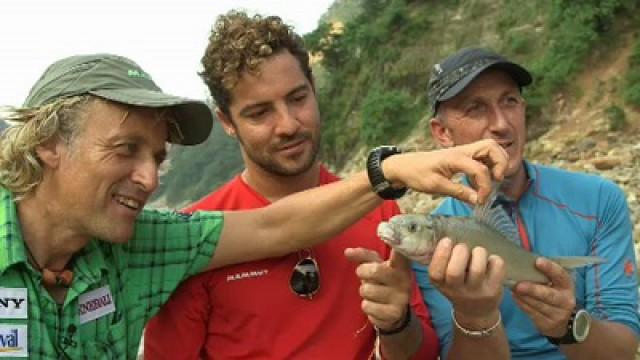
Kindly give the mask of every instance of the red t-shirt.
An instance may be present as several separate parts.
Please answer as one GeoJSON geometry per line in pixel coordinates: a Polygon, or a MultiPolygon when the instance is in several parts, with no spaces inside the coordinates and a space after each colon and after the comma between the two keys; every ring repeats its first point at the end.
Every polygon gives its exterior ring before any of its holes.
{"type": "MultiPolygon", "coordinates": [[[[307,254],[304,250],[281,257],[229,266],[194,276],[183,283],[157,315],[148,323],[145,333],[145,359],[156,359],[365,359],[371,356],[376,336],[374,329],[360,308],[362,300],[358,292],[360,281],[355,274],[355,266],[344,257],[344,250],[349,247],[362,247],[377,250],[383,258],[387,258],[391,250],[375,235],[378,223],[400,212],[396,202],[387,201],[336,237],[310,250],[319,267],[320,289],[311,299],[300,297],[291,290],[289,283],[294,265],[307,254]]],[[[184,211],[209,210],[232,210],[258,208],[268,205],[269,201],[256,192],[238,176],[218,190],[189,207],[184,211]]],[[[420,350],[414,358],[437,359],[438,341],[420,292],[414,282],[412,308],[422,323],[425,336],[420,350]]],[[[322,167],[320,174],[321,186],[339,179],[322,167]]]]}

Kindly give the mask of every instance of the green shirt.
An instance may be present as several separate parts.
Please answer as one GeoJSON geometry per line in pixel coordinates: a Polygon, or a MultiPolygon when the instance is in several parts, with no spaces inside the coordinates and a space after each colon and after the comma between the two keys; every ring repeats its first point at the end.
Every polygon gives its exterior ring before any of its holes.
{"type": "Polygon", "coordinates": [[[0,358],[20,358],[20,346],[28,342],[28,346],[22,349],[23,355],[33,359],[135,359],[144,325],[157,311],[182,280],[204,269],[210,262],[223,226],[222,212],[199,212],[191,216],[170,212],[144,210],[138,217],[133,238],[127,244],[112,244],[94,239],[73,259],[74,278],[63,305],[58,305],[40,283],[41,274],[28,263],[13,196],[6,190],[0,189],[0,358]],[[27,301],[20,301],[21,294],[26,292],[27,301]],[[99,310],[108,312],[94,319],[90,319],[100,314],[99,310]]]}

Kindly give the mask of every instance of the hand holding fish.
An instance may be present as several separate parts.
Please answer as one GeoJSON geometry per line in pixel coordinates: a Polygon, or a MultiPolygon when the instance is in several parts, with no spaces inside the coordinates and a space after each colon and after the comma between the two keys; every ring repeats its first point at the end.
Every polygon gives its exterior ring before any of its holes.
{"type": "Polygon", "coordinates": [[[452,303],[458,322],[464,325],[490,325],[490,317],[498,322],[498,305],[501,299],[503,284],[512,287],[524,281],[520,288],[523,309],[528,309],[542,334],[552,334],[565,330],[569,315],[575,304],[573,285],[565,269],[572,269],[604,262],[603,258],[587,256],[556,257],[546,260],[534,252],[522,248],[517,227],[498,200],[499,191],[496,185],[485,205],[474,207],[473,217],[455,217],[436,215],[404,214],[394,216],[387,222],[379,223],[378,236],[395,250],[420,263],[428,264],[431,281],[452,303]],[[544,284],[555,284],[551,287],[544,284]]]}
{"type": "Polygon", "coordinates": [[[513,297],[516,302],[523,311],[527,313],[534,323],[537,329],[545,336],[560,337],[567,331],[567,324],[572,312],[576,305],[574,285],[570,274],[558,264],[544,258],[538,258],[536,262],[536,267],[550,279],[550,284],[541,284],[525,281],[519,283],[514,287],[513,297]]]}
{"type": "Polygon", "coordinates": [[[411,270],[409,261],[400,255],[392,253],[391,258],[384,262],[377,252],[368,249],[358,248],[350,248],[345,250],[345,256],[351,261],[358,264],[355,272],[361,281],[360,292],[362,299],[362,309],[367,316],[372,325],[384,330],[394,329],[405,317],[411,315],[406,313],[411,291],[411,270]]]}
{"type": "Polygon", "coordinates": [[[485,248],[477,247],[471,249],[464,243],[454,244],[450,239],[444,238],[437,244],[429,269],[430,280],[450,301],[454,310],[457,321],[469,328],[487,328],[496,322],[498,315],[498,308],[502,297],[505,274],[505,263],[500,257],[489,254],[485,248]]]}
{"type": "Polygon", "coordinates": [[[383,171],[387,179],[396,187],[406,186],[412,189],[429,193],[453,196],[472,204],[483,203],[487,200],[492,188],[492,178],[499,181],[503,178],[506,169],[508,157],[504,149],[493,140],[483,140],[473,143],[424,153],[420,152],[406,153],[399,156],[392,156],[382,162],[383,171]],[[454,182],[450,178],[459,173],[466,173],[474,188],[454,182]],[[426,153],[432,161],[423,161],[426,153]]]}

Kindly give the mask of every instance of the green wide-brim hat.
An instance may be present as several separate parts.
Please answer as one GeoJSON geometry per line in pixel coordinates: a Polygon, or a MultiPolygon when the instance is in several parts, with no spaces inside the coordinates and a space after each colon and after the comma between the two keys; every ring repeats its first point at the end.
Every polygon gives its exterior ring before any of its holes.
{"type": "Polygon", "coordinates": [[[91,54],[74,56],[62,59],[50,65],[33,87],[24,103],[24,107],[38,107],[49,103],[57,99],[89,94],[119,103],[135,106],[154,108],[173,108],[181,137],[172,141],[184,145],[193,145],[201,143],[207,139],[211,131],[213,123],[213,114],[208,105],[203,101],[180,97],[164,93],[141,67],[131,60],[124,57],[110,54],[91,54]]]}

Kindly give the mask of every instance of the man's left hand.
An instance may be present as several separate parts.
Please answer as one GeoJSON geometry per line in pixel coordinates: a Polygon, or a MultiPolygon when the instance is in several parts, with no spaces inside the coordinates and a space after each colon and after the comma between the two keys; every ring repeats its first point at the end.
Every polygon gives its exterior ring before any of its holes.
{"type": "Polygon", "coordinates": [[[389,260],[383,261],[378,253],[372,250],[361,248],[349,248],[344,251],[347,259],[355,263],[359,264],[356,269],[356,274],[362,282],[359,291],[362,298],[362,309],[367,316],[371,324],[382,330],[392,330],[398,327],[406,317],[412,315],[407,313],[407,305],[410,301],[411,289],[411,270],[410,261],[403,256],[393,251],[389,260]]]}
{"type": "Polygon", "coordinates": [[[532,320],[539,331],[545,336],[560,337],[566,334],[568,321],[576,305],[574,285],[573,280],[568,272],[559,265],[545,258],[538,258],[536,262],[536,267],[550,279],[550,284],[538,284],[530,282],[522,282],[517,284],[513,292],[513,297],[518,305],[532,320]]]}

